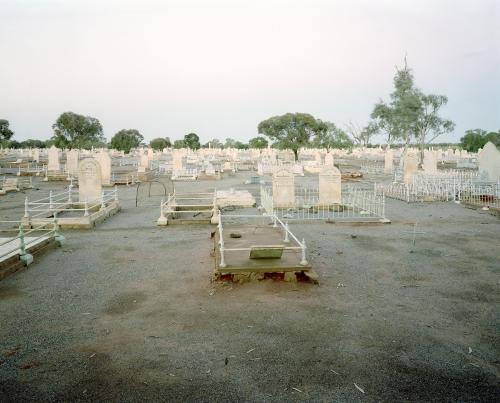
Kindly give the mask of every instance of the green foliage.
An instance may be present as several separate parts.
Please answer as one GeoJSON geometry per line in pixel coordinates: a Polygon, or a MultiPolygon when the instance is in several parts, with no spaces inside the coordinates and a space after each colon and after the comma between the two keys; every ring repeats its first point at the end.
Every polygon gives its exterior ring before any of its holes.
{"type": "Polygon", "coordinates": [[[322,130],[322,122],[315,119],[312,115],[304,113],[288,113],[284,115],[272,117],[259,123],[258,128],[258,133],[263,134],[274,141],[273,147],[275,146],[280,149],[291,149],[294,153],[296,161],[298,158],[298,151],[300,148],[308,145],[311,137],[315,135],[322,130]]]}
{"type": "Polygon", "coordinates": [[[394,90],[390,95],[390,102],[387,104],[382,101],[376,104],[372,112],[371,116],[375,121],[378,127],[387,133],[387,143],[390,144],[395,141],[401,140],[408,145],[414,132],[415,134],[415,126],[421,111],[421,106],[420,95],[418,91],[414,86],[414,80],[411,71],[407,66],[405,61],[405,65],[403,69],[398,69],[394,78],[394,90]]]}
{"type": "Polygon", "coordinates": [[[234,148],[241,150],[242,149],[247,149],[249,148],[248,144],[243,143],[239,141],[236,141],[234,145],[234,148]]]}
{"type": "Polygon", "coordinates": [[[52,138],[56,147],[70,149],[74,148],[89,149],[93,147],[100,147],[105,145],[102,126],[96,118],[81,115],[71,112],[62,113],[52,127],[54,130],[54,134],[52,138]]]}
{"type": "Polygon", "coordinates": [[[221,141],[217,139],[213,139],[203,145],[203,148],[211,148],[218,149],[223,148],[223,145],[221,141]]]}
{"type": "Polygon", "coordinates": [[[180,139],[181,140],[175,140],[173,144],[173,148],[176,149],[180,149],[185,148],[187,147],[184,140],[180,139]]]}
{"type": "Polygon", "coordinates": [[[257,136],[249,140],[249,147],[252,148],[259,149],[263,149],[268,147],[268,142],[266,138],[261,136],[257,136]]]}
{"type": "Polygon", "coordinates": [[[317,133],[312,141],[312,145],[317,148],[323,148],[328,151],[333,148],[342,149],[351,149],[353,146],[353,142],[345,131],[337,127],[334,123],[330,122],[322,122],[322,127],[321,125],[322,130],[317,133]]]}
{"type": "Polygon", "coordinates": [[[164,148],[171,147],[171,143],[169,138],[167,137],[165,138],[156,138],[150,141],[150,147],[155,150],[163,150],[164,148]]]}
{"type": "Polygon", "coordinates": [[[391,94],[389,103],[380,102],[376,104],[370,116],[375,120],[378,127],[387,133],[387,141],[389,145],[395,141],[403,141],[406,149],[413,138],[419,144],[421,152],[420,157],[422,163],[425,145],[431,142],[442,134],[450,132],[454,129],[454,123],[439,116],[439,111],[448,101],[447,97],[443,95],[425,94],[414,86],[414,80],[411,71],[407,66],[405,61],[404,69],[398,69],[394,78],[394,90],[391,94]]]}
{"type": "Polygon", "coordinates": [[[21,142],[21,148],[45,148],[45,141],[43,141],[36,139],[28,139],[26,140],[21,142]]]}
{"type": "Polygon", "coordinates": [[[10,138],[14,135],[13,131],[9,129],[9,121],[5,119],[0,119],[0,142],[2,142],[6,140],[10,140],[10,138]]]}
{"type": "Polygon", "coordinates": [[[110,143],[111,148],[123,151],[128,154],[132,148],[137,148],[144,139],[138,130],[134,129],[122,129],[113,136],[110,143]]]}
{"type": "Polygon", "coordinates": [[[481,148],[483,148],[486,143],[490,141],[498,147],[500,146],[500,132],[492,132],[488,133],[487,131],[480,129],[476,129],[472,130],[467,130],[464,136],[460,139],[462,148],[470,152],[477,152],[481,148]]]}
{"type": "Polygon", "coordinates": [[[224,148],[235,148],[236,141],[234,139],[230,138],[226,138],[224,145],[224,148]]]}
{"type": "Polygon", "coordinates": [[[185,146],[193,150],[197,150],[201,147],[198,135],[194,133],[190,133],[184,136],[184,142],[185,146]]]}

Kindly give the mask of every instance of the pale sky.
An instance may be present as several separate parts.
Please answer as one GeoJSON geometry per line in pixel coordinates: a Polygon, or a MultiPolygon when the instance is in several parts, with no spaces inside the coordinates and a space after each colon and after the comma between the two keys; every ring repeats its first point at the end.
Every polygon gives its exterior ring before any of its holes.
{"type": "Polygon", "coordinates": [[[119,129],[138,129],[146,139],[169,136],[173,141],[194,130],[204,142],[212,138],[246,140],[257,135],[257,124],[268,117],[289,112],[305,112],[323,120],[331,121],[342,127],[350,121],[364,126],[374,105],[381,98],[388,101],[396,65],[401,65],[405,53],[417,84],[424,92],[448,95],[450,101],[441,114],[457,123],[453,134],[441,137],[438,141],[458,141],[466,129],[500,130],[500,0],[296,0],[226,0],[115,1],[97,0],[40,0],[22,1],[0,0],[0,118],[8,119],[18,141],[29,138],[48,139],[52,134],[51,126],[62,112],[70,111],[99,118],[108,141],[119,129]]]}

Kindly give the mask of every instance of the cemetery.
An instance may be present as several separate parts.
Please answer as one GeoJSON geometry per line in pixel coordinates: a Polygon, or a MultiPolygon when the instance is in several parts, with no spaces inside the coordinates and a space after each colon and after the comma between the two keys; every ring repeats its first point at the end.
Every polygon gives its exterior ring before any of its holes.
{"type": "Polygon", "coordinates": [[[0,403],[57,402],[500,402],[500,396],[500,30],[500,0],[342,0],[230,1],[222,0],[30,1],[1,1],[0,126],[0,403]]]}
{"type": "MultiPolygon", "coordinates": [[[[202,385],[221,377],[229,364],[237,374],[262,372],[267,377],[274,377],[272,360],[283,358],[275,349],[276,337],[268,334],[270,328],[283,335],[287,343],[300,343],[302,352],[293,354],[292,362],[305,363],[318,352],[317,365],[307,367],[310,374],[291,378],[298,389],[310,389],[318,377],[345,377],[369,390],[377,388],[372,373],[376,360],[381,379],[392,378],[394,348],[418,362],[423,350],[430,349],[441,359],[456,362],[452,378],[422,369],[418,375],[434,385],[451,384],[458,394],[482,381],[481,393],[491,397],[495,389],[486,363],[494,359],[495,350],[488,341],[494,334],[492,302],[498,293],[490,270],[499,264],[495,246],[500,241],[499,184],[489,158],[469,154],[457,157],[435,150],[436,158],[419,168],[411,159],[408,164],[400,149],[355,149],[350,153],[335,149],[336,156],[318,149],[319,159],[309,160],[310,149],[294,165],[288,162],[289,155],[267,150],[266,154],[212,150],[211,154],[180,150],[190,158],[183,158],[175,170],[170,162],[177,158],[170,148],[153,154],[137,148],[127,156],[115,151],[56,151],[62,160],[79,159],[59,169],[57,181],[47,180],[44,166],[41,175],[20,176],[8,163],[24,157],[33,151],[3,149],[0,154],[1,173],[8,179],[30,178],[30,185],[1,195],[0,286],[0,308],[4,329],[10,328],[19,315],[29,316],[39,330],[26,323],[17,337],[20,352],[2,362],[31,367],[29,380],[42,379],[50,384],[53,396],[77,397],[84,389],[106,375],[105,389],[96,389],[99,396],[121,378],[135,379],[131,393],[161,381],[163,370],[150,372],[152,363],[166,369],[173,381],[190,376],[202,385]],[[231,165],[233,169],[220,169],[216,182],[205,179],[205,158],[216,168],[231,165]],[[56,357],[63,365],[54,371],[59,380],[40,373],[56,357]],[[175,180],[173,171],[187,173],[196,164],[198,175],[188,180],[175,180]],[[61,330],[57,338],[44,323],[55,312],[60,319],[51,319],[61,330]],[[189,353],[176,347],[187,334],[195,343],[189,353]],[[198,342],[212,337],[215,351],[207,353],[198,342]],[[322,343],[329,332],[335,332],[339,346],[322,343]],[[38,304],[51,305],[51,311],[34,317],[38,304]],[[354,349],[366,359],[358,363],[345,352],[354,349]],[[243,313],[244,306],[259,313],[263,321],[243,313]],[[42,351],[31,347],[40,336],[46,340],[42,351]],[[460,160],[474,161],[474,168],[458,168],[460,160]],[[51,290],[62,304],[54,304],[43,290],[51,290]],[[134,180],[114,180],[114,175],[134,175],[134,180]],[[304,324],[298,334],[289,321],[304,324]],[[294,313],[285,311],[282,304],[299,308],[294,313]],[[239,169],[240,154],[244,154],[245,168],[239,169]],[[80,377],[87,366],[96,372],[80,377]],[[234,336],[244,330],[249,334],[241,338],[234,336]],[[194,357],[202,359],[190,370],[194,357]]],[[[0,364],[0,374],[12,382],[3,393],[19,393],[16,369],[0,364]]],[[[430,396],[422,384],[415,396],[430,396]]],[[[397,361],[404,374],[410,367],[397,361]]],[[[3,350],[13,345],[3,338],[3,350]]],[[[45,150],[38,150],[42,162],[45,150]]]]}

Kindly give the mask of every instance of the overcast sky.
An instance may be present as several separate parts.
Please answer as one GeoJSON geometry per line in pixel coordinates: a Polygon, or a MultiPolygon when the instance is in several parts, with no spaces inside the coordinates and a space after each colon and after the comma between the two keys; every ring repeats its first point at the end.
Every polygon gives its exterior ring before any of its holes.
{"type": "Polygon", "coordinates": [[[500,0],[362,0],[328,1],[312,0],[292,1],[254,0],[200,1],[188,0],[168,1],[42,0],[20,1],[0,0],[0,118],[8,119],[18,141],[29,138],[48,139],[52,134],[51,126],[62,112],[70,111],[99,118],[108,141],[119,129],[137,128],[147,140],[157,137],[180,138],[194,130],[204,142],[211,138],[247,140],[256,135],[258,123],[268,117],[289,112],[306,112],[344,127],[350,120],[362,126],[367,122],[374,103],[389,96],[396,65],[401,65],[406,53],[418,87],[425,92],[448,95],[450,101],[441,114],[457,123],[455,133],[439,138],[443,141],[458,141],[466,129],[500,130],[500,0]]]}

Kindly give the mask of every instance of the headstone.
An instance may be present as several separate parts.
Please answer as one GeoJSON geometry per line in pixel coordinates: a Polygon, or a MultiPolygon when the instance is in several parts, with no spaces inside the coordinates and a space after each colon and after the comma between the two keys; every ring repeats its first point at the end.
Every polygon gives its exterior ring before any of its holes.
{"type": "Polygon", "coordinates": [[[295,204],[295,193],[294,174],[284,167],[279,167],[273,175],[273,198],[274,206],[279,207],[293,207],[295,204]]]}
{"type": "Polygon", "coordinates": [[[322,205],[341,204],[341,174],[338,168],[334,166],[325,166],[319,174],[319,204],[322,205]]]}
{"type": "Polygon", "coordinates": [[[384,166],[384,172],[387,173],[392,173],[393,167],[393,150],[390,148],[388,148],[385,153],[384,166]]]}
{"type": "Polygon", "coordinates": [[[146,171],[149,167],[149,160],[147,154],[140,153],[140,161],[138,169],[138,172],[146,172],[146,171]]]}
{"type": "Polygon", "coordinates": [[[66,152],[66,170],[69,176],[70,175],[76,175],[78,172],[78,166],[79,152],[76,150],[71,150],[66,152]]]}
{"type": "Polygon", "coordinates": [[[183,169],[182,160],[183,157],[180,151],[176,150],[174,150],[172,154],[172,161],[173,171],[180,171],[183,169]]]}
{"type": "Polygon", "coordinates": [[[488,180],[492,181],[496,181],[500,180],[500,152],[492,142],[488,142],[483,148],[478,157],[479,167],[479,171],[480,175],[488,180]]]}
{"type": "Polygon", "coordinates": [[[333,154],[329,153],[328,152],[325,156],[325,160],[324,158],[325,164],[327,166],[333,166],[334,164],[334,159],[333,154]]]}
{"type": "Polygon", "coordinates": [[[403,166],[404,174],[403,173],[404,182],[408,184],[409,183],[411,182],[413,178],[413,174],[417,172],[418,167],[418,163],[416,154],[407,154],[404,158],[403,166]]]}
{"type": "Polygon", "coordinates": [[[90,203],[94,203],[101,199],[102,186],[101,173],[101,168],[98,162],[92,158],[85,158],[79,162],[78,175],[79,197],[80,202],[84,202],[86,200],[90,203]]]}
{"type": "Polygon", "coordinates": [[[32,157],[33,161],[39,163],[40,157],[40,153],[39,149],[34,149],[33,152],[32,157]]]}
{"type": "Polygon", "coordinates": [[[60,169],[59,154],[59,149],[53,145],[49,148],[48,153],[48,161],[47,170],[50,171],[59,171],[60,169]]]}
{"type": "Polygon", "coordinates": [[[427,150],[429,151],[425,151],[424,155],[423,168],[424,172],[427,174],[433,175],[437,173],[437,160],[435,152],[433,151],[427,150]]]}
{"type": "Polygon", "coordinates": [[[111,185],[111,159],[107,151],[101,151],[101,152],[97,154],[96,158],[100,165],[101,169],[101,174],[102,184],[107,185],[111,185]]]}

